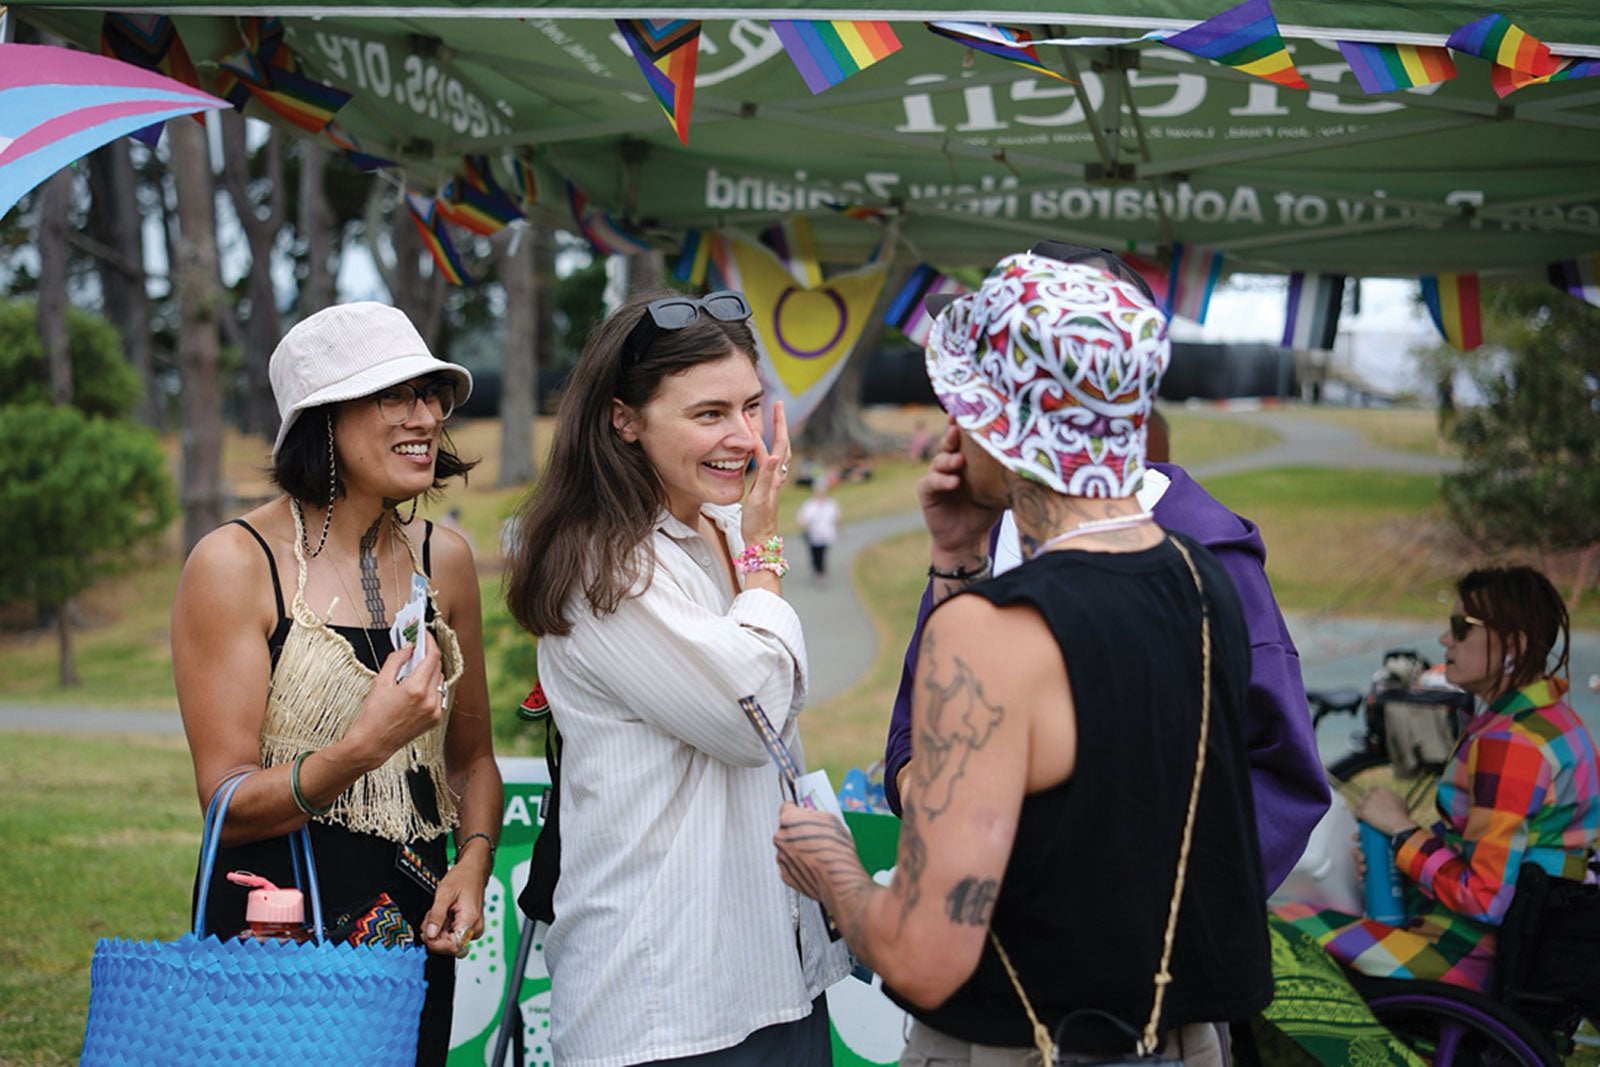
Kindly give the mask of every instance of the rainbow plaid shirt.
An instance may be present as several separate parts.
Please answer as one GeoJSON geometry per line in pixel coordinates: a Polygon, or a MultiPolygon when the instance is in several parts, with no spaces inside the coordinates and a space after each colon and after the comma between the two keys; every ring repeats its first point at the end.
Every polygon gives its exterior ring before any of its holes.
{"type": "Polygon", "coordinates": [[[1563,698],[1567,683],[1547,677],[1500,698],[1470,721],[1440,781],[1435,798],[1441,819],[1428,830],[1417,830],[1396,852],[1397,867],[1421,894],[1421,904],[1400,927],[1298,904],[1280,905],[1273,910],[1312,936],[1334,957],[1360,972],[1376,976],[1431,979],[1487,990],[1491,980],[1495,930],[1509,906],[1521,864],[1534,862],[1553,875],[1582,880],[1589,852],[1600,842],[1600,779],[1594,739],[1563,698]]]}

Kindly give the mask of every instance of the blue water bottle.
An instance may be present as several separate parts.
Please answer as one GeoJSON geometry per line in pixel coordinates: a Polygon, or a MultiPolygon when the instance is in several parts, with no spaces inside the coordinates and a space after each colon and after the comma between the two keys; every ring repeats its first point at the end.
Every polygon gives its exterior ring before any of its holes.
{"type": "Polygon", "coordinates": [[[1364,911],[1369,918],[1392,925],[1400,925],[1405,919],[1402,887],[1391,846],[1390,836],[1365,822],[1359,822],[1360,845],[1366,868],[1364,882],[1364,911]]]}

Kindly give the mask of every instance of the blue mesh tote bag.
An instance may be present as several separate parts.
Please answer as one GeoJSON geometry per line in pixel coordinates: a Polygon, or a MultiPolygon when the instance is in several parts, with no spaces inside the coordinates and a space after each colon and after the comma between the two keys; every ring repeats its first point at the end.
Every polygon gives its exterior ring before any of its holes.
{"type": "Polygon", "coordinates": [[[304,827],[288,838],[298,886],[312,902],[314,939],[306,942],[219,939],[204,932],[206,901],[227,808],[245,773],[223,783],[207,812],[202,848],[200,895],[193,930],[172,942],[100,939],[91,964],[91,994],[81,1067],[156,1065],[163,1067],[207,1067],[254,1058],[286,1063],[322,1063],[353,1067],[408,1067],[415,1062],[419,1022],[425,991],[425,948],[338,944],[324,940],[324,919],[309,835],[304,827]]]}

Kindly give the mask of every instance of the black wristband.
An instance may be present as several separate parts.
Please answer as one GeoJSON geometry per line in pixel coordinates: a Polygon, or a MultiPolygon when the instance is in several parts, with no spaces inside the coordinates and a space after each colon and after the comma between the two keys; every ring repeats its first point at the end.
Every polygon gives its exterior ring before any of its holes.
{"type": "Polygon", "coordinates": [[[942,571],[930,564],[928,571],[928,577],[953,581],[969,581],[988,576],[992,570],[992,559],[986,557],[981,565],[970,570],[963,567],[959,567],[953,571],[942,571]]]}
{"type": "Polygon", "coordinates": [[[1390,836],[1390,840],[1391,848],[1397,853],[1407,840],[1417,831],[1418,827],[1413,826],[1396,832],[1390,836]]]}

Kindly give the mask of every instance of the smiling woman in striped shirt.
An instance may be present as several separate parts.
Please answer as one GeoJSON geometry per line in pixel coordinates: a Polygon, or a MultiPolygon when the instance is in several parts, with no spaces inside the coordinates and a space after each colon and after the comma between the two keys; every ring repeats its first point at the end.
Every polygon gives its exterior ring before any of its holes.
{"type": "Polygon", "coordinates": [[[723,291],[698,299],[660,292],[631,299],[592,334],[563,394],[550,464],[521,516],[508,579],[509,608],[540,641],[540,678],[563,741],[559,795],[562,852],[546,955],[552,978],[551,1021],[555,1059],[572,1067],[609,1067],[669,1061],[677,1067],[828,1064],[832,1057],[822,990],[847,972],[842,946],[830,943],[818,908],[780,883],[771,855],[784,781],[739,703],[755,696],[781,740],[803,765],[795,720],[805,697],[807,666],[799,619],[781,595],[782,547],[776,536],[778,497],[791,455],[781,405],[775,405],[772,450],[763,445],[755,344],[743,295],[723,291]]]}

